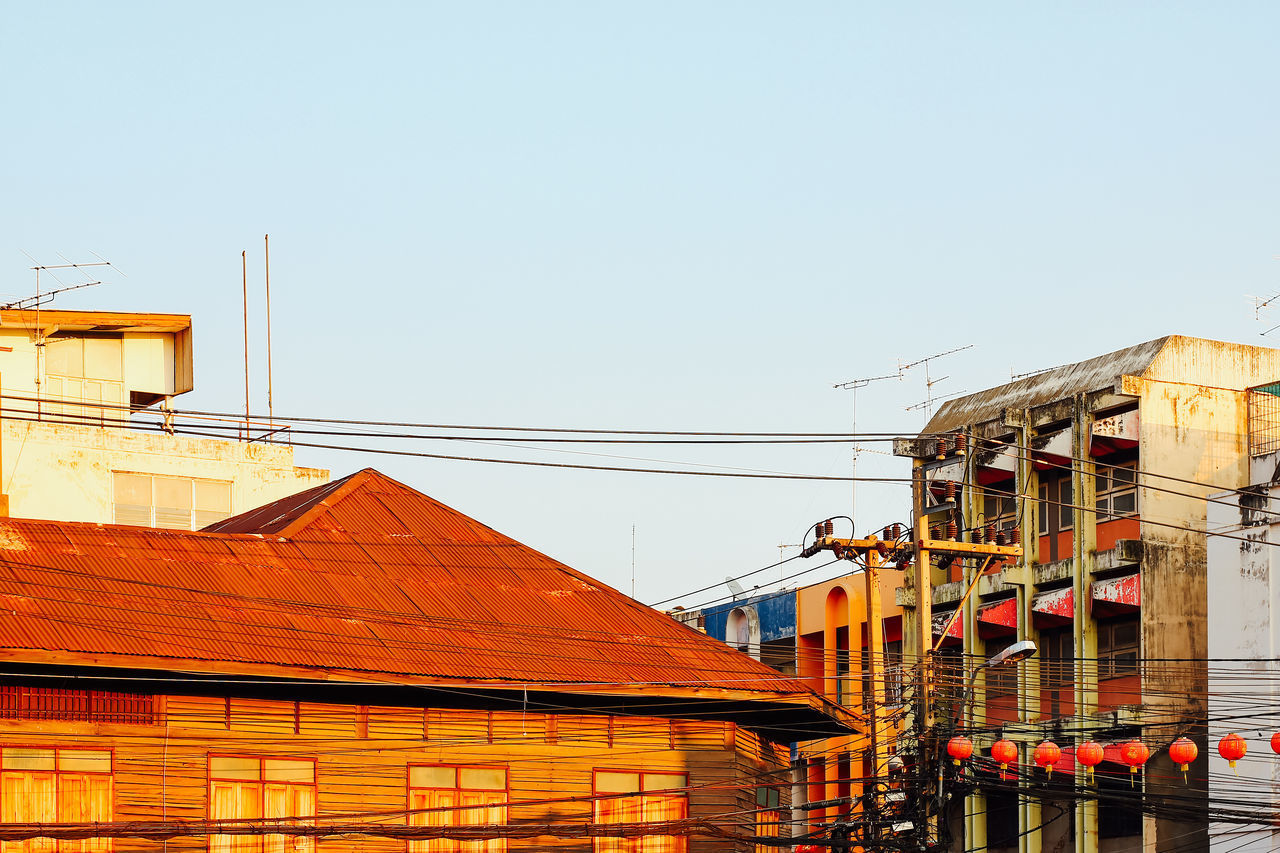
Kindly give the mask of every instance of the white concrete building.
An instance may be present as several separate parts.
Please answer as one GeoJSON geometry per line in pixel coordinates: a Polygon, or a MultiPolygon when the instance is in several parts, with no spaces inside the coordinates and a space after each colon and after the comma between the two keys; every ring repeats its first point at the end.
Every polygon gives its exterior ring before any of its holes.
{"type": "Polygon", "coordinates": [[[1249,488],[1213,495],[1208,505],[1208,531],[1222,535],[1208,538],[1208,658],[1208,743],[1211,751],[1222,737],[1233,732],[1245,738],[1249,750],[1232,773],[1216,754],[1210,756],[1209,797],[1211,807],[1229,803],[1231,808],[1258,815],[1260,825],[1210,824],[1210,850],[1226,853],[1268,853],[1280,847],[1280,827],[1270,825],[1280,804],[1280,757],[1270,748],[1270,736],[1280,730],[1280,681],[1276,677],[1280,652],[1280,418],[1280,383],[1250,390],[1249,434],[1251,459],[1249,488]]]}
{"type": "Polygon", "coordinates": [[[185,315],[33,310],[0,311],[0,501],[16,517],[197,529],[229,516],[328,481],[328,470],[295,467],[292,447],[249,442],[249,431],[264,432],[266,426],[229,421],[204,423],[202,431],[228,436],[224,439],[176,435],[157,429],[173,397],[193,389],[193,355],[190,317],[185,315]],[[147,411],[150,428],[131,419],[147,411]]]}

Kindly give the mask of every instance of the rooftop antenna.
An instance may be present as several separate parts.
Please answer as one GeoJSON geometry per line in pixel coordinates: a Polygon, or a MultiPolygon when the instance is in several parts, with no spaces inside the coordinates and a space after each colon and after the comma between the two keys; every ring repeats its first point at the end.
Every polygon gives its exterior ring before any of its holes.
{"type": "MultiPolygon", "coordinates": [[[[785,549],[790,548],[803,548],[803,545],[799,544],[793,544],[779,543],[778,547],[779,551],[779,559],[780,563],[785,562],[785,549]]],[[[784,580],[786,568],[780,565],[780,581],[784,580]]]]}
{"type": "Polygon", "coordinates": [[[933,386],[951,377],[947,376],[932,378],[930,371],[930,362],[960,352],[973,348],[974,344],[969,344],[922,358],[910,363],[899,365],[899,371],[905,371],[923,364],[925,372],[926,398],[923,402],[907,407],[906,411],[910,411],[925,408],[926,418],[931,416],[933,403],[937,400],[944,399],[964,392],[957,392],[939,397],[935,397],[932,392],[933,386]]]}
{"type": "Polygon", "coordinates": [[[41,264],[26,251],[22,252],[35,264],[29,268],[35,272],[35,292],[33,296],[0,305],[0,309],[9,310],[32,310],[36,312],[34,333],[35,359],[35,394],[37,409],[36,417],[41,418],[41,399],[43,364],[42,355],[46,342],[39,316],[40,308],[53,301],[57,294],[101,284],[101,280],[95,280],[84,270],[91,267],[114,266],[100,256],[96,262],[75,263],[58,254],[66,263],[54,265],[41,264]],[[75,269],[81,272],[89,280],[80,284],[66,285],[53,270],[75,269]],[[62,286],[51,291],[42,292],[40,279],[42,271],[46,273],[62,286]]]}
{"type": "Polygon", "coordinates": [[[635,586],[636,574],[635,570],[636,564],[636,526],[633,522],[631,534],[631,597],[635,599],[635,586]]]}
{"type": "Polygon", "coordinates": [[[852,455],[852,473],[853,479],[851,492],[851,503],[850,518],[856,518],[856,496],[858,483],[856,474],[858,458],[862,449],[857,440],[857,391],[875,382],[892,379],[902,380],[904,368],[900,365],[897,373],[870,377],[864,377],[833,384],[834,389],[852,391],[853,404],[852,429],[854,440],[852,455]]]}
{"type": "Polygon", "coordinates": [[[272,369],[270,279],[269,244],[269,235],[264,234],[265,285],[266,305],[266,333],[267,355],[267,388],[268,430],[274,431],[272,369]]]}

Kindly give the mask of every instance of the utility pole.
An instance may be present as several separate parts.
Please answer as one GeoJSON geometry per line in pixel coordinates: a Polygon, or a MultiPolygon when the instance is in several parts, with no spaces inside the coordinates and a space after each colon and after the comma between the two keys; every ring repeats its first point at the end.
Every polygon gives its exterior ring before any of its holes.
{"type": "Polygon", "coordinates": [[[944,736],[951,727],[954,713],[942,724],[936,719],[935,698],[940,687],[935,658],[943,640],[934,641],[932,597],[936,574],[956,565],[968,567],[968,590],[942,632],[943,639],[983,577],[994,565],[1021,560],[1024,551],[1019,538],[984,527],[967,528],[962,521],[959,480],[930,478],[933,471],[966,470],[967,435],[957,434],[914,440],[921,455],[932,460],[916,467],[913,477],[914,514],[908,538],[896,523],[882,530],[886,537],[839,538],[832,535],[832,521],[821,522],[814,528],[815,538],[801,553],[805,558],[824,550],[861,564],[866,581],[868,702],[865,711],[871,772],[862,801],[862,817],[854,826],[854,839],[867,851],[887,849],[891,840],[894,849],[926,849],[936,844],[939,836],[944,736]],[[890,800],[891,744],[896,729],[880,710],[885,700],[883,617],[878,572],[891,563],[905,574],[901,602],[904,609],[904,660],[915,658],[916,669],[905,729],[908,733],[899,754],[914,752],[914,780],[909,783],[906,801],[890,800]]]}

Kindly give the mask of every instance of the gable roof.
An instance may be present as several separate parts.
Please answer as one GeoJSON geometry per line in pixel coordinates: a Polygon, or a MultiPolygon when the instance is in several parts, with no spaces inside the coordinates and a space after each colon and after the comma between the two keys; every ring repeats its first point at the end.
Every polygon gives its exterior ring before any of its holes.
{"type": "Polygon", "coordinates": [[[596,693],[649,693],[796,702],[815,709],[823,704],[806,686],[370,468],[195,532],[96,524],[0,519],[0,650],[10,660],[174,670],[409,684],[540,688],[596,693]]]}

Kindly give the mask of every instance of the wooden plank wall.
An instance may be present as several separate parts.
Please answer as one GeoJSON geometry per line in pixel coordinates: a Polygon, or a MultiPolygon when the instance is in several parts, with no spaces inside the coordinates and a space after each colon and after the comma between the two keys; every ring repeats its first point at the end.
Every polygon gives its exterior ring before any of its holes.
{"type": "MultiPolygon", "coordinates": [[[[0,744],[113,749],[116,820],[203,819],[207,814],[207,760],[209,752],[317,759],[317,813],[396,811],[406,809],[408,764],[507,765],[512,822],[584,821],[591,809],[590,802],[536,804],[531,801],[592,795],[592,769],[688,772],[694,789],[690,796],[690,816],[735,821],[748,828],[760,775],[787,769],[788,751],[730,723],[684,719],[571,715],[338,705],[257,700],[170,696],[157,698],[157,726],[58,721],[0,720],[0,744]]],[[[405,841],[360,837],[321,839],[318,850],[404,853],[405,841]]],[[[511,841],[511,851],[546,849],[590,851],[590,841],[534,839],[511,841]]],[[[177,839],[163,845],[171,853],[206,850],[206,839],[177,839]]],[[[742,846],[694,838],[689,851],[729,851],[742,846]]],[[[158,850],[160,843],[116,840],[115,851],[158,850]]],[[[389,823],[405,823],[403,815],[387,817],[389,823]]],[[[764,781],[786,779],[785,771],[764,781]]],[[[784,802],[789,801],[789,788],[782,787],[784,802]]]]}

